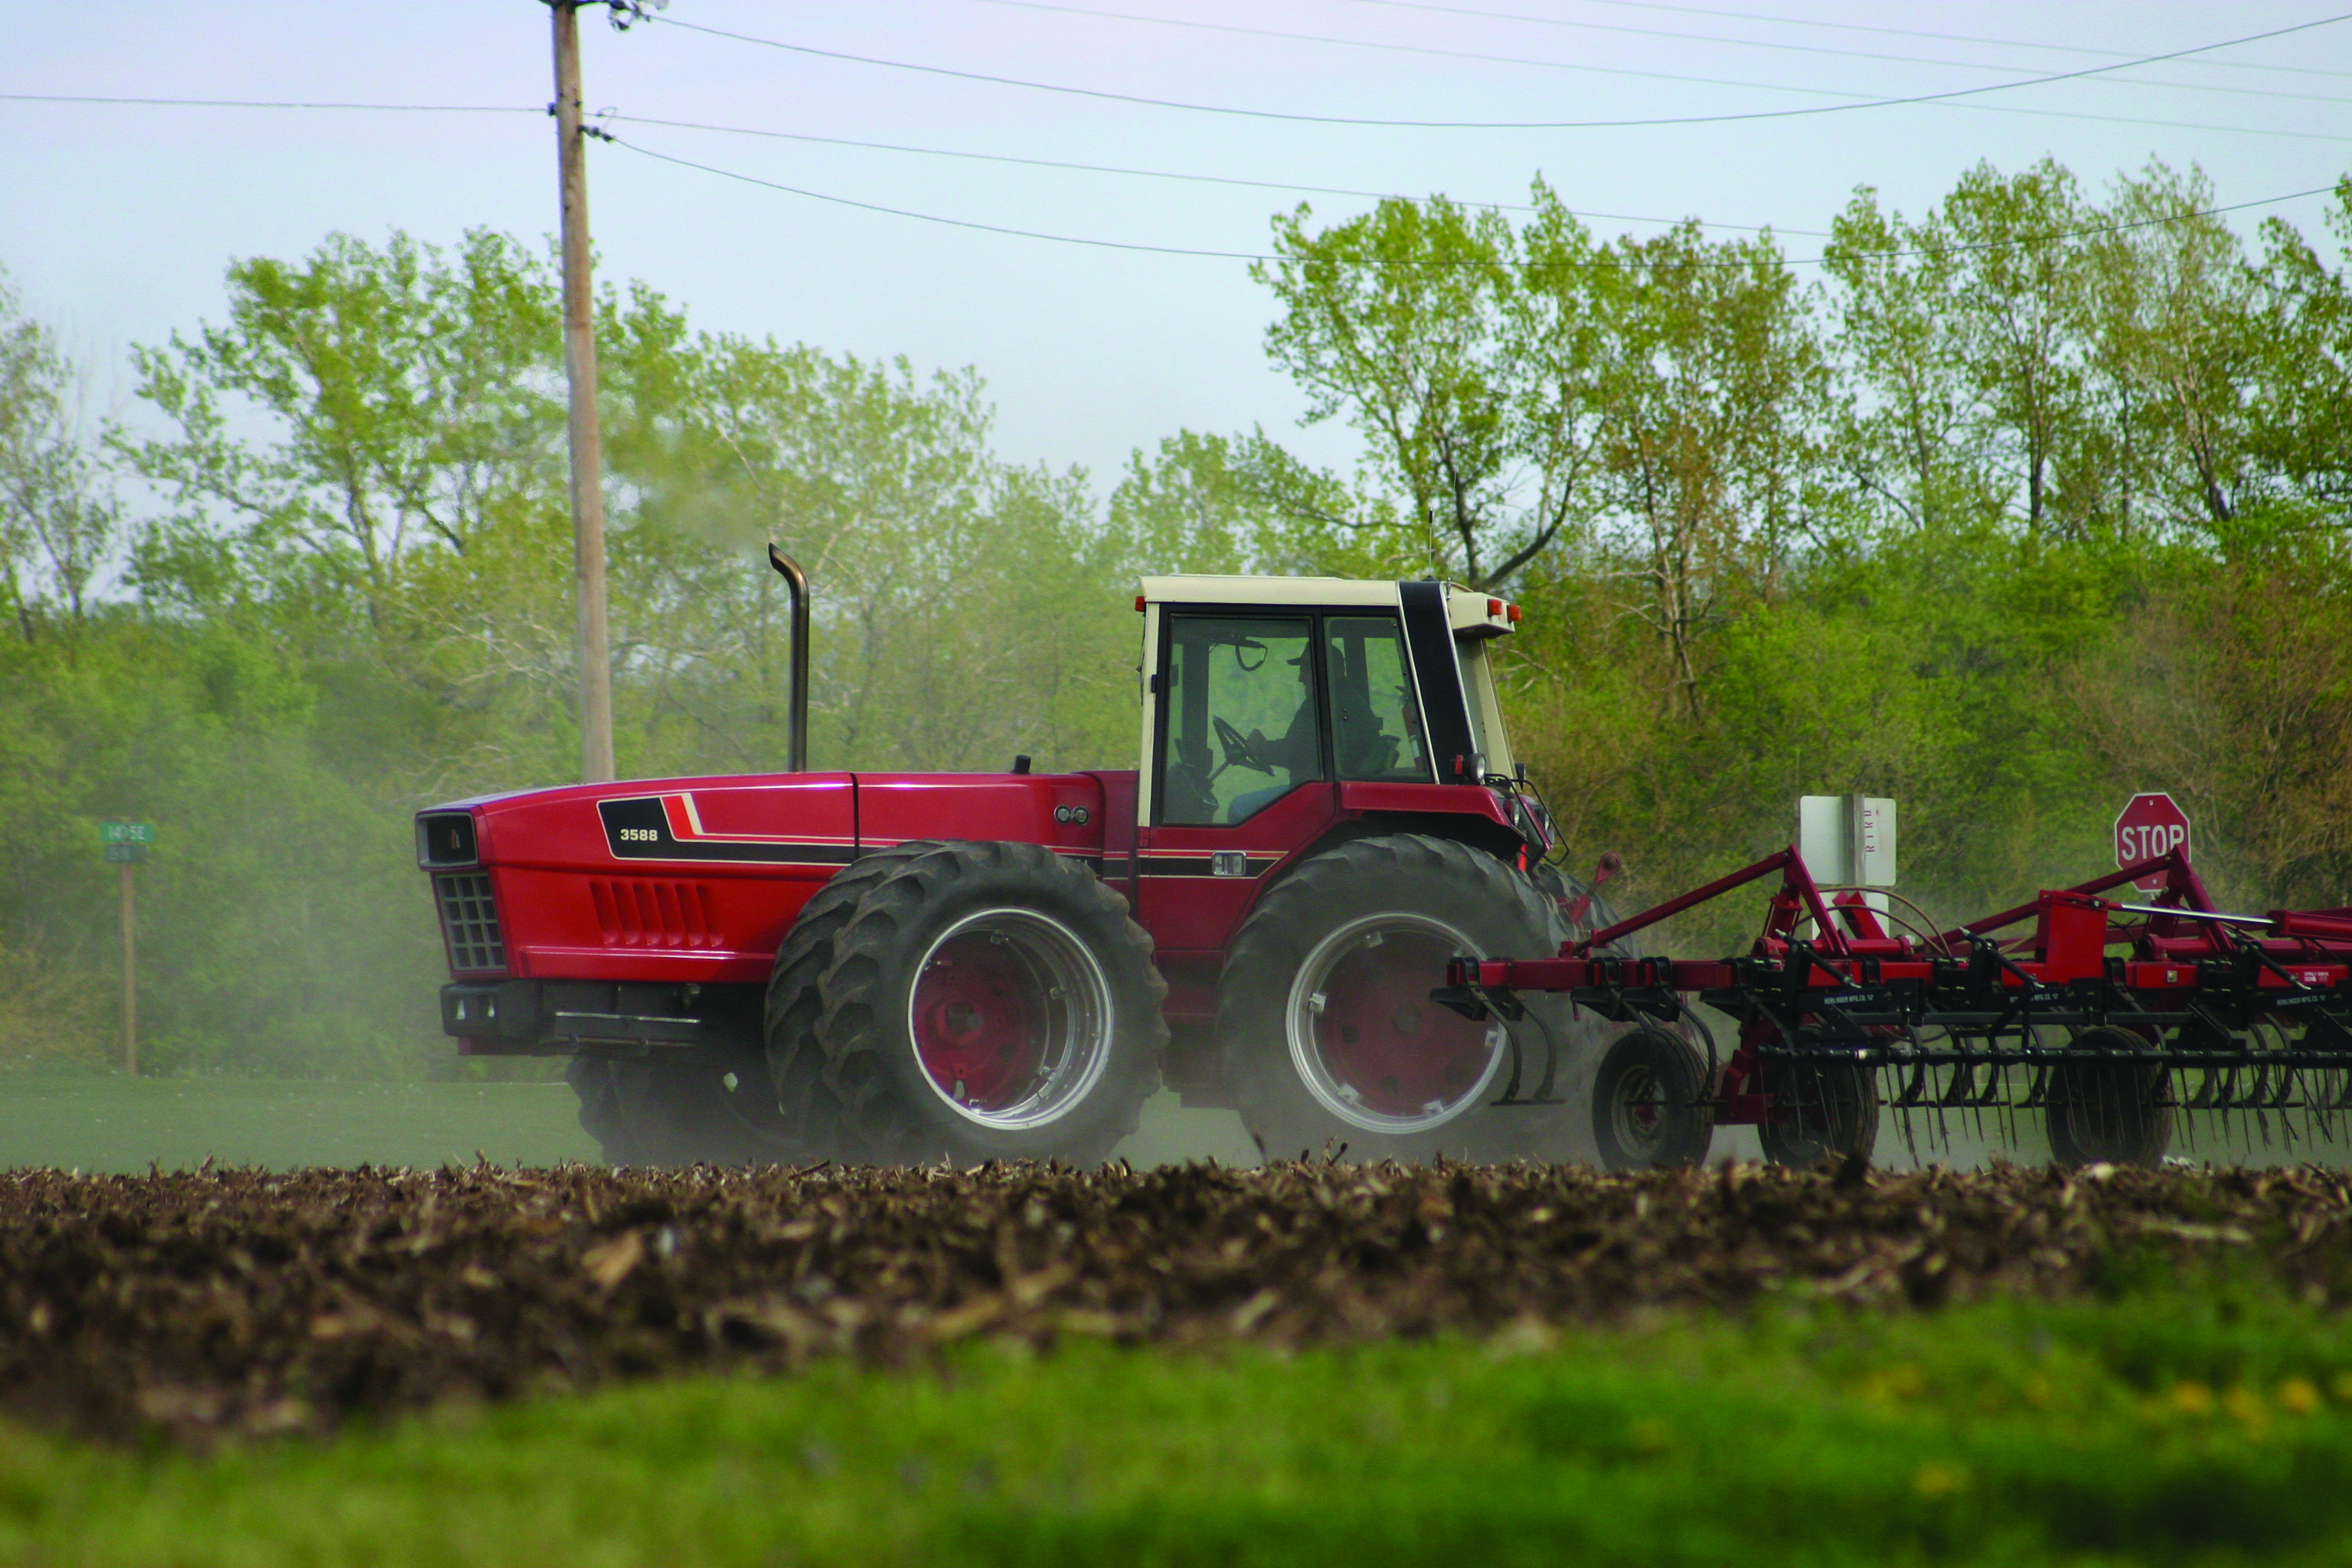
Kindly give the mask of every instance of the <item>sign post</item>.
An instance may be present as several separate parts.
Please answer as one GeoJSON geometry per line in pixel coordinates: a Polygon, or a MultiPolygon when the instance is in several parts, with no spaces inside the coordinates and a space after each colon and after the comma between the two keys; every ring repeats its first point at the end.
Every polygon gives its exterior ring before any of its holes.
{"type": "Polygon", "coordinates": [[[147,823],[109,822],[102,824],[100,835],[106,860],[118,866],[120,876],[122,973],[121,1019],[124,1070],[131,1076],[138,1073],[135,910],[135,864],[144,860],[154,839],[154,826],[147,823]]]}
{"type": "MultiPolygon", "coordinates": [[[[2116,863],[2118,868],[2178,849],[2187,858],[2190,849],[2190,827],[2188,816],[2167,793],[2144,793],[2134,795],[2117,816],[2114,826],[2116,863]]],[[[2155,892],[2164,886],[2161,878],[2143,879],[2135,884],[2143,891],[2155,892]]]]}

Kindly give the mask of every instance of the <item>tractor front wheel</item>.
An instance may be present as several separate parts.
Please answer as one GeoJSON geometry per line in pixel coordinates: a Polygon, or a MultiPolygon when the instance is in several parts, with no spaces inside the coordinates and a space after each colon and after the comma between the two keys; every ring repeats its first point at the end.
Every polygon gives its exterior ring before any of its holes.
{"type": "Polygon", "coordinates": [[[1041,1160],[1098,1163],[1135,1127],[1142,1100],[1155,1089],[1168,1033],[1161,1011],[1166,987],[1151,961],[1151,939],[1128,917],[1125,903],[1084,866],[1036,845],[1003,842],[945,842],[898,860],[870,886],[831,939],[833,958],[821,981],[814,1037],[853,1157],[888,1162],[1041,1160]]]}
{"type": "Polygon", "coordinates": [[[867,892],[908,860],[943,847],[940,840],[909,841],[863,855],[824,884],[803,905],[773,961],[764,1005],[763,1033],[768,1079],[773,1089],[782,1125],[805,1147],[811,1158],[836,1158],[855,1152],[842,1127],[841,1108],[824,1079],[826,1058],[815,1029],[824,1009],[819,983],[835,960],[835,942],[867,892]]]}
{"type": "Polygon", "coordinates": [[[1522,1031],[1520,1093],[1533,1094],[1546,1050],[1540,1031],[1560,1026],[1534,1010],[1516,1026],[1492,1016],[1474,1021],[1431,1000],[1454,957],[1544,957],[1557,947],[1548,904],[1525,877],[1491,857],[1458,843],[1412,834],[1355,840],[1308,859],[1265,894],[1233,944],[1221,988],[1218,1033],[1226,1081],[1235,1089],[1243,1120],[1270,1158],[1346,1152],[1350,1159],[1505,1158],[1523,1152],[1531,1109],[1490,1109],[1510,1079],[1514,1028],[1522,1031]]]}
{"type": "Polygon", "coordinates": [[[678,1058],[573,1057],[564,1074],[578,1099],[581,1125],[598,1142],[604,1162],[613,1165],[739,1165],[795,1162],[807,1156],[785,1129],[773,1106],[764,1064],[755,1051],[704,1049],[678,1058]]]}

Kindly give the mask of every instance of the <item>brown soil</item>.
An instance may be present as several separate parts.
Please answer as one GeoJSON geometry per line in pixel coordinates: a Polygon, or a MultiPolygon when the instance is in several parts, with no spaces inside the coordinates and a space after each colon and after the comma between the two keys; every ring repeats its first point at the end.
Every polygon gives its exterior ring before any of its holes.
{"type": "Polygon", "coordinates": [[[2078,1294],[2218,1254],[2329,1306],[2352,1300],[2352,1187],[2323,1171],[1790,1174],[1753,1168],[1612,1178],[1577,1168],[1286,1165],[1253,1173],[1197,1166],[1080,1173],[1042,1168],[644,1173],[595,1170],[183,1173],[131,1178],[29,1172],[0,1176],[0,1412],[104,1438],[313,1429],[449,1399],[493,1398],[687,1369],[786,1368],[825,1354],[898,1363],[969,1335],[1094,1336],[1182,1345],[1243,1338],[1297,1344],[1496,1329],[1526,1320],[1595,1319],[1646,1308],[1737,1308],[1761,1300],[1822,1298],[1908,1308],[1991,1293],[2078,1294]]]}

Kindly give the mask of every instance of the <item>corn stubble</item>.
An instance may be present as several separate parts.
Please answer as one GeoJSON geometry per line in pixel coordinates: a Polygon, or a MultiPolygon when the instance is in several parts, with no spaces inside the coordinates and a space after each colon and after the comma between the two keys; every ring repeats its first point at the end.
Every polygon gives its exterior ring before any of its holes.
{"type": "Polygon", "coordinates": [[[1612,1177],[1570,1166],[1357,1166],[1304,1162],[1244,1172],[1214,1167],[608,1171],[598,1168],[185,1173],[121,1178],[37,1171],[0,1176],[0,1412],[90,1436],[206,1442],[227,1435],[314,1430],[449,1401],[489,1400],[681,1371],[785,1371],[824,1356],[904,1366],[975,1335],[1046,1344],[1070,1335],[1184,1348],[1242,1340],[1297,1346],[1503,1330],[1669,1309],[1744,1309],[1780,1300],[1913,1310],[2000,1292],[2053,1298],[2114,1293],[2207,1268],[2242,1270],[2319,1305],[2352,1300],[2352,1187],[2324,1171],[1790,1173],[1751,1167],[1612,1177]]]}

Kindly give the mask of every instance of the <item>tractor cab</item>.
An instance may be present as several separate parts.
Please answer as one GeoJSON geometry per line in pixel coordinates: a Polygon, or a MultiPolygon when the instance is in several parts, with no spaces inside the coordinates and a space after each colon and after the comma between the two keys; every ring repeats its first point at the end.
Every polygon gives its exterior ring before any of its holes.
{"type": "Polygon", "coordinates": [[[1171,986],[1171,1080],[1197,1103],[1223,1103],[1225,1089],[1211,1042],[1229,943],[1266,889],[1302,859],[1350,838],[1407,827],[1465,842],[1507,862],[1538,860],[1550,846],[1551,824],[1520,782],[1496,694],[1490,648],[1519,621],[1518,607],[1497,597],[1435,582],[1190,575],[1144,578],[1136,604],[1145,616],[1133,902],[1171,986]]]}
{"type": "Polygon", "coordinates": [[[1498,598],[1433,582],[1374,583],[1323,578],[1182,576],[1143,579],[1137,606],[1146,614],[1142,751],[1148,762],[1139,804],[1149,823],[1192,826],[1238,826],[1303,785],[1318,783],[1477,784],[1514,769],[1486,652],[1490,639],[1512,631],[1520,612],[1498,598]]]}

